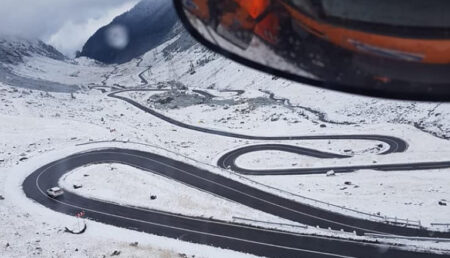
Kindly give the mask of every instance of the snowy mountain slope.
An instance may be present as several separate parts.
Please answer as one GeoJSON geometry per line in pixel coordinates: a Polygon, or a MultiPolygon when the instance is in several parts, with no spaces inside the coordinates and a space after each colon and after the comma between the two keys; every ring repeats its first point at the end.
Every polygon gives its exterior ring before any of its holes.
{"type": "MultiPolygon", "coordinates": [[[[22,53],[16,58],[8,57],[2,62],[9,64],[13,61],[15,65],[7,67],[16,74],[35,79],[53,80],[54,82],[87,86],[92,85],[112,85],[117,84],[127,87],[133,87],[149,84],[155,84],[170,81],[179,81],[189,88],[237,89],[252,92],[259,97],[271,98],[272,102],[280,104],[311,120],[315,124],[326,123],[331,124],[356,125],[360,126],[381,123],[409,125],[438,137],[446,139],[450,137],[450,122],[447,118],[450,111],[449,104],[384,100],[339,93],[319,89],[279,79],[241,66],[211,52],[196,44],[177,22],[168,33],[168,38],[157,47],[145,53],[141,59],[136,59],[122,65],[106,66],[83,58],[73,61],[64,61],[62,56],[49,48],[27,47],[25,43],[18,44],[12,49],[4,48],[10,57],[16,53],[22,53]],[[38,49],[38,51],[23,51],[23,49],[38,49]],[[143,83],[139,75],[144,78],[148,83],[143,83]]],[[[130,18],[139,13],[138,17],[142,18],[148,10],[144,8],[150,3],[165,6],[164,1],[155,1],[149,0],[141,2],[136,8],[122,16],[130,18]]],[[[13,44],[6,41],[1,41],[3,46],[13,44]]]]}
{"type": "Polygon", "coordinates": [[[64,60],[67,58],[54,48],[51,46],[46,44],[39,40],[27,39],[9,36],[0,36],[0,62],[6,64],[18,64],[23,62],[24,57],[29,57],[33,55],[39,55],[58,60],[64,60]]]}
{"type": "MultiPolygon", "coordinates": [[[[131,88],[140,87],[187,88],[188,90],[177,90],[176,97],[167,103],[158,100],[174,97],[159,93],[151,94],[125,94],[171,117],[189,124],[247,134],[265,135],[358,134],[370,133],[393,135],[406,140],[410,145],[410,152],[396,158],[395,162],[425,159],[444,159],[448,157],[449,147],[448,140],[443,140],[449,132],[446,116],[449,112],[449,104],[435,104],[391,101],[336,93],[294,83],[257,72],[234,63],[206,50],[197,44],[184,46],[179,44],[184,42],[180,35],[148,52],[142,57],[121,65],[107,66],[82,58],[70,63],[44,58],[29,58],[26,64],[17,66],[16,70],[25,75],[32,76],[41,76],[61,82],[65,80],[90,88],[101,85],[107,92],[111,87],[122,88],[131,88]],[[208,89],[212,94],[221,95],[220,90],[235,89],[246,91],[241,96],[225,95],[221,98],[212,100],[197,95],[193,89],[208,89]],[[80,71],[79,76],[72,77],[68,71],[80,71]],[[46,73],[31,72],[38,67],[46,73]],[[428,115],[428,112],[441,115],[428,115]],[[435,155],[429,156],[430,151],[435,155]],[[419,124],[424,127],[418,129],[419,124]]],[[[362,146],[361,154],[356,156],[354,161],[341,160],[342,166],[346,163],[383,162],[393,161],[392,157],[374,156],[362,146]]],[[[308,145],[326,150],[341,143],[337,142],[319,147],[318,143],[294,142],[292,144],[308,145]]],[[[378,211],[391,212],[390,202],[384,202],[372,207],[381,207],[378,211]]],[[[298,163],[297,157],[277,158],[288,164],[298,163]]],[[[210,157],[208,162],[213,163],[220,151],[212,153],[210,149],[206,155],[210,157]]],[[[345,144],[336,151],[343,151],[349,148],[354,150],[354,144],[350,147],[345,144]]],[[[366,210],[364,203],[356,200],[349,205],[363,204],[359,209],[366,210]]],[[[412,206],[413,210],[423,208],[429,209],[430,206],[412,206]]],[[[97,91],[88,90],[81,94],[98,94],[97,91]]],[[[250,142],[243,142],[234,144],[235,148],[250,142]]],[[[149,117],[145,114],[140,114],[142,120],[149,117]]],[[[261,154],[274,158],[273,154],[261,154]]],[[[402,216],[402,212],[395,211],[398,216],[402,216]]],[[[270,166],[263,162],[259,166],[270,166]]],[[[410,173],[412,179],[418,175],[410,173]]],[[[442,198],[447,198],[445,191],[442,198]]],[[[391,194],[391,201],[396,199],[391,194]]],[[[338,162],[330,160],[331,164],[338,162]]]]}
{"type": "MultiPolygon", "coordinates": [[[[273,97],[268,103],[276,104],[290,110],[293,115],[308,120],[320,131],[320,124],[328,124],[328,127],[341,125],[345,128],[368,126],[383,123],[387,123],[392,125],[403,124],[411,126],[440,138],[446,139],[450,137],[450,122],[447,118],[450,112],[449,104],[437,103],[422,103],[376,99],[333,92],[302,85],[279,79],[245,68],[206,50],[193,42],[186,43],[188,37],[183,32],[145,54],[142,59],[137,59],[121,65],[110,67],[81,59],[75,62],[63,63],[47,58],[28,58],[28,63],[14,67],[15,73],[25,76],[71,83],[85,86],[106,84],[111,85],[117,84],[126,87],[135,87],[143,85],[139,75],[145,78],[147,82],[153,85],[170,81],[179,81],[189,88],[237,89],[246,90],[247,94],[265,98],[273,97]]],[[[292,128],[296,130],[292,125],[292,119],[285,120],[283,114],[277,114],[276,110],[266,115],[279,117],[279,128],[292,128]]],[[[221,123],[216,126],[233,129],[235,119],[237,124],[241,121],[238,114],[236,118],[226,123],[221,123]]],[[[191,122],[197,122],[204,119],[205,112],[196,112],[191,122]]],[[[202,105],[194,105],[203,110],[202,105]]]]}
{"type": "MultiPolygon", "coordinates": [[[[60,63],[68,62],[68,59],[62,54],[51,46],[46,44],[39,40],[28,39],[9,36],[0,36],[0,82],[22,88],[34,89],[57,92],[73,92],[78,90],[78,86],[69,83],[65,81],[61,83],[46,80],[37,76],[25,74],[21,74],[17,72],[19,66],[25,65],[25,63],[34,58],[42,58],[60,63]]],[[[35,69],[39,69],[40,65],[35,69]]]]}
{"type": "MultiPolygon", "coordinates": [[[[284,141],[276,142],[347,154],[348,149],[356,156],[351,159],[322,161],[276,152],[253,153],[239,160],[243,165],[266,168],[276,166],[300,167],[328,164],[387,163],[392,162],[449,159],[450,104],[388,101],[326,91],[280,79],[243,67],[205,49],[191,40],[179,25],[175,25],[166,40],[141,56],[119,65],[105,65],[84,57],[73,60],[66,60],[43,50],[21,53],[17,59],[9,57],[3,61],[8,74],[1,74],[0,93],[0,117],[4,124],[0,130],[0,194],[6,200],[0,200],[0,220],[3,225],[0,241],[1,246],[11,245],[0,251],[0,256],[15,257],[46,255],[78,256],[88,254],[109,256],[116,249],[122,250],[124,255],[147,256],[148,252],[140,252],[129,246],[130,242],[138,241],[157,253],[161,247],[172,257],[185,250],[190,254],[214,257],[238,255],[221,250],[214,252],[209,248],[147,235],[90,223],[88,235],[73,237],[60,232],[72,219],[40,207],[25,199],[20,189],[21,176],[46,162],[81,150],[75,145],[99,141],[126,141],[121,147],[157,151],[162,148],[193,159],[200,164],[215,166],[219,156],[232,149],[264,142],[221,137],[179,128],[143,112],[122,101],[108,97],[107,93],[122,89],[159,87],[174,90],[169,93],[127,93],[123,94],[180,121],[198,126],[255,135],[306,135],[345,134],[384,134],[400,137],[410,144],[408,153],[391,156],[377,156],[376,143],[341,141],[284,141]],[[63,91],[73,85],[80,89],[72,94],[45,92],[50,91],[63,91]],[[199,88],[219,97],[211,99],[193,91],[199,88]],[[245,90],[242,96],[220,90],[245,90]],[[12,76],[21,80],[15,83],[6,80],[12,76]],[[97,232],[115,232],[106,237],[97,232]],[[16,184],[10,185],[11,177],[16,184]]],[[[377,171],[363,171],[332,177],[318,176],[252,177],[254,181],[285,189],[294,194],[306,196],[372,213],[379,212],[383,215],[422,220],[426,222],[445,222],[448,206],[440,206],[437,201],[450,199],[450,194],[446,186],[450,183],[446,170],[431,170],[423,177],[423,171],[386,173],[377,171]]],[[[117,142],[91,146],[91,148],[120,145],[117,142]]],[[[417,245],[429,247],[432,243],[424,242],[417,245]]],[[[450,249],[447,245],[441,243],[444,249],[450,249]]],[[[139,196],[143,201],[148,196],[139,196]]],[[[93,191],[85,194],[97,194],[93,191]]],[[[270,190],[259,185],[264,190],[270,190]]]]}
{"type": "MultiPolygon", "coordinates": [[[[321,123],[364,126],[381,123],[398,124],[406,124],[441,138],[450,139],[450,122],[447,118],[450,114],[450,105],[443,103],[434,103],[386,100],[333,92],[299,84],[276,78],[244,67],[212,53],[197,45],[183,51],[166,51],[172,42],[171,40],[157,49],[151,51],[144,56],[144,61],[141,65],[147,64],[153,66],[143,74],[150,82],[176,80],[191,88],[235,89],[248,91],[267,98],[273,97],[274,102],[280,103],[287,108],[294,110],[303,116],[309,117],[318,127],[321,123]]],[[[204,113],[196,113],[200,116],[204,113]]],[[[201,118],[195,118],[196,122],[201,118]]]]}

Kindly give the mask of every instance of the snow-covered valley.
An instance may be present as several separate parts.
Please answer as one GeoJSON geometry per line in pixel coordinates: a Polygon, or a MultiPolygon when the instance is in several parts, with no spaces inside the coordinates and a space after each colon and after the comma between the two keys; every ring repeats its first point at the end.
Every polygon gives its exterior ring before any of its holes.
{"type": "MultiPolygon", "coordinates": [[[[432,227],[431,223],[450,223],[450,180],[449,169],[387,172],[370,170],[334,175],[291,175],[249,176],[217,168],[217,161],[225,153],[240,147],[268,143],[283,144],[352,156],[344,159],[320,159],[277,151],[261,151],[243,155],[236,161],[242,168],[272,169],[448,161],[450,154],[450,104],[404,102],[363,97],[327,91],[277,78],[244,67],[208,51],[196,44],[185,48],[180,43],[182,39],[175,37],[140,57],[121,65],[105,65],[83,57],[72,60],[55,58],[41,52],[31,52],[21,60],[3,65],[0,75],[20,77],[20,84],[6,79],[0,84],[0,140],[0,222],[4,225],[0,233],[0,257],[62,257],[108,256],[118,249],[125,257],[192,257],[252,256],[114,227],[90,221],[86,235],[75,236],[62,232],[64,227],[74,222],[75,218],[53,212],[27,199],[21,188],[22,180],[34,170],[56,159],[79,151],[80,144],[85,150],[98,147],[93,143],[121,142],[132,149],[139,143],[144,150],[172,152],[214,172],[277,195],[356,217],[368,216],[317,203],[311,199],[375,215],[421,221],[425,227],[432,227]],[[264,140],[227,137],[184,128],[163,120],[109,94],[125,90],[116,95],[128,98],[162,115],[191,126],[252,136],[309,136],[373,134],[399,137],[409,146],[405,152],[379,155],[389,147],[383,142],[364,140],[264,140]],[[35,82],[53,84],[45,91],[39,90],[35,82]],[[161,91],[136,91],[156,88],[161,91]],[[62,85],[65,90],[52,90],[62,85]]],[[[284,223],[293,222],[243,206],[178,183],[122,165],[99,166],[72,171],[61,184],[67,191],[76,183],[84,186],[77,190],[82,195],[111,202],[194,216],[212,217],[225,221],[232,221],[234,216],[284,223]],[[93,176],[95,170],[107,170],[114,167],[118,177],[129,181],[107,185],[115,176],[103,171],[93,176]],[[145,204],[154,190],[158,196],[157,201],[145,204]]],[[[407,242],[410,246],[450,250],[449,243],[407,242]]],[[[307,229],[306,233],[321,234],[314,229],[307,229]]],[[[336,232],[322,234],[345,237],[336,232]]]]}

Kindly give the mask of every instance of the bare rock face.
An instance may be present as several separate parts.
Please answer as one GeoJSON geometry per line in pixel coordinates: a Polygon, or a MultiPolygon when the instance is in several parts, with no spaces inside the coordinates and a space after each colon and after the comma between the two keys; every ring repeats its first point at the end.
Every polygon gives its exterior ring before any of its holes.
{"type": "MultiPolygon", "coordinates": [[[[172,1],[162,0],[142,0],[131,10],[117,17],[108,25],[100,29],[86,42],[80,55],[94,59],[107,64],[119,63],[124,63],[142,55],[166,41],[180,34],[184,37],[188,37],[178,20],[172,1]]],[[[193,41],[185,40],[181,40],[172,45],[170,50],[181,47],[193,41]]]]}

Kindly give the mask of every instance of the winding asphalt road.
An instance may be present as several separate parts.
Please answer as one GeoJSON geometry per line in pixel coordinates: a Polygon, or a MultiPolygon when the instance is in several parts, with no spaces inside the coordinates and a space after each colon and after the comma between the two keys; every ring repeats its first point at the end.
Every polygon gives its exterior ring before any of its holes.
{"type": "MultiPolygon", "coordinates": [[[[108,224],[192,242],[211,245],[271,257],[408,257],[445,257],[445,255],[409,251],[401,246],[388,246],[373,242],[356,241],[317,236],[297,234],[201,218],[180,215],[154,210],[123,206],[97,200],[88,199],[70,192],[58,199],[47,198],[45,190],[58,184],[59,179],[65,174],[76,168],[90,164],[105,163],[117,163],[126,164],[149,172],[158,174],[204,191],[280,217],[308,225],[359,233],[372,233],[411,236],[450,238],[450,232],[435,232],[424,229],[412,228],[361,219],[335,213],[290,200],[255,188],[194,166],[156,154],[134,150],[112,148],[79,153],[51,163],[35,171],[24,181],[23,186],[26,196],[49,208],[72,216],[81,210],[85,210],[87,218],[108,224]]],[[[241,173],[262,175],[269,174],[294,174],[319,173],[332,169],[338,172],[348,172],[365,168],[384,170],[401,170],[449,167],[449,162],[384,165],[376,165],[353,167],[257,171],[237,167],[235,161],[239,156],[252,151],[265,150],[275,150],[286,151],[318,158],[349,158],[347,156],[282,144],[262,144],[264,145],[247,146],[227,153],[218,161],[221,167],[229,167],[241,173]]],[[[308,136],[281,136],[271,137],[246,135],[195,126],[175,120],[120,94],[124,92],[139,91],[164,91],[159,89],[141,89],[139,90],[124,90],[112,93],[107,96],[124,101],[150,114],[176,126],[195,131],[226,137],[254,140],[276,140],[280,141],[299,140],[369,140],[383,142],[389,146],[381,155],[407,151],[407,142],[395,137],[379,135],[330,135],[308,136]]]]}
{"type": "Polygon", "coordinates": [[[300,155],[323,159],[335,159],[350,158],[351,156],[342,155],[328,152],[319,151],[312,149],[289,145],[279,144],[262,144],[258,145],[247,146],[233,150],[221,156],[217,163],[219,167],[232,170],[239,173],[249,175],[295,175],[318,174],[322,174],[332,170],[339,173],[348,173],[366,169],[382,171],[401,171],[424,170],[450,168],[450,161],[434,162],[427,162],[388,164],[377,164],[353,166],[330,167],[314,168],[302,168],[257,170],[239,167],[236,163],[236,161],[240,156],[257,151],[279,151],[292,153],[300,155]]]}
{"type": "Polygon", "coordinates": [[[97,200],[88,199],[70,192],[57,199],[47,197],[45,190],[58,184],[59,179],[72,170],[89,164],[108,163],[118,163],[130,165],[140,169],[166,177],[262,211],[298,222],[325,227],[329,226],[336,229],[355,230],[360,233],[365,232],[378,232],[420,236],[450,237],[448,233],[439,233],[416,229],[406,228],[352,218],[311,207],[259,190],[219,175],[182,162],[159,155],[135,150],[113,148],[79,153],[51,163],[36,170],[24,181],[23,186],[26,196],[51,209],[66,214],[73,215],[82,210],[86,211],[86,218],[112,225],[146,232],[172,238],[271,257],[362,257],[366,258],[377,257],[407,258],[424,257],[446,257],[443,255],[410,251],[400,246],[389,246],[373,242],[354,241],[327,237],[297,234],[260,228],[239,224],[173,214],[165,212],[118,205],[97,200]]]}
{"type": "MultiPolygon", "coordinates": [[[[230,168],[234,171],[244,174],[251,175],[281,175],[304,174],[311,174],[324,173],[331,170],[341,173],[352,172],[359,170],[366,169],[385,171],[399,171],[422,170],[450,168],[450,161],[434,162],[424,162],[397,164],[377,164],[357,166],[330,167],[316,168],[284,169],[256,170],[248,169],[239,167],[235,162],[238,157],[245,154],[256,151],[275,150],[294,153],[323,159],[336,158],[349,158],[350,156],[324,152],[285,144],[259,144],[261,145],[246,146],[229,152],[222,156],[218,161],[218,165],[223,168],[230,168]]],[[[191,130],[220,136],[252,140],[278,141],[303,140],[367,140],[383,142],[390,147],[380,154],[384,155],[405,152],[408,147],[407,143],[402,139],[395,137],[383,135],[326,135],[292,136],[252,136],[196,126],[179,121],[164,115],[155,110],[145,106],[130,98],[120,95],[121,93],[130,92],[146,92],[165,91],[160,89],[130,89],[113,92],[107,95],[110,97],[115,98],[126,102],[145,112],[176,126],[191,130]]],[[[215,95],[196,89],[196,93],[212,98],[215,95]]]]}
{"type": "Polygon", "coordinates": [[[387,144],[389,148],[381,154],[387,154],[406,151],[408,147],[407,143],[401,139],[396,137],[381,135],[317,135],[295,136],[257,136],[241,134],[202,127],[187,124],[164,115],[155,110],[145,106],[130,98],[120,95],[121,93],[130,92],[152,92],[165,91],[160,89],[133,89],[129,90],[124,90],[118,91],[108,94],[109,97],[115,98],[126,102],[145,112],[174,125],[179,127],[204,133],[227,137],[251,140],[283,141],[300,140],[369,140],[383,142],[387,144]]]}

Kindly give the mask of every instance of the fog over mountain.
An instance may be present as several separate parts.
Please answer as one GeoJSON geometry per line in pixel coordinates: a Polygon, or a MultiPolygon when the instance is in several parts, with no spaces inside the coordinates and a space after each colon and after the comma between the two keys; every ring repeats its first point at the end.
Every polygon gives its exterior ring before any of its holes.
{"type": "Polygon", "coordinates": [[[139,0],[74,0],[2,0],[0,11],[0,35],[17,36],[29,39],[38,39],[53,46],[66,55],[72,57],[76,50],[80,50],[88,38],[100,27],[111,22],[114,17],[133,7],[139,0]]]}

